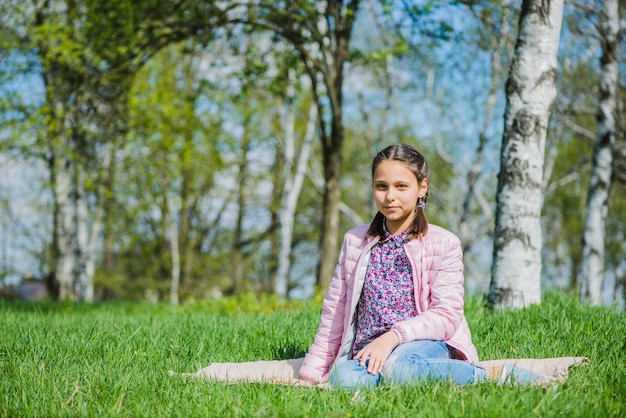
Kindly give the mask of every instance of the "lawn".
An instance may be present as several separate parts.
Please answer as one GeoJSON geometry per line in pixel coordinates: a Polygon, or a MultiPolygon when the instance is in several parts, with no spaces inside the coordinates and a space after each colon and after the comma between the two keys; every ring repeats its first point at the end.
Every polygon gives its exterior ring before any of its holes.
{"type": "Polygon", "coordinates": [[[607,308],[588,307],[567,296],[548,294],[541,305],[513,312],[499,313],[488,310],[480,296],[467,297],[466,312],[481,359],[574,356],[587,356],[591,364],[574,368],[566,382],[546,388],[501,386],[491,383],[459,387],[448,384],[431,384],[418,387],[385,386],[371,391],[361,391],[358,397],[335,390],[265,384],[221,384],[169,375],[168,371],[192,372],[212,362],[303,357],[314,336],[320,311],[319,300],[309,303],[279,303],[271,299],[257,300],[254,296],[179,306],[121,303],[84,304],[0,302],[0,417],[114,416],[147,417],[239,416],[316,417],[372,416],[477,417],[522,417],[526,416],[609,417],[626,416],[626,314],[607,308]]]}

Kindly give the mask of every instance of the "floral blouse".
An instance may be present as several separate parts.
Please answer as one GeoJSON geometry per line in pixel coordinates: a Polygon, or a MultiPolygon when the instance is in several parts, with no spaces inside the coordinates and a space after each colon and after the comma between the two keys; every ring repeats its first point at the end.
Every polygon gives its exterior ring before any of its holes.
{"type": "Polygon", "coordinates": [[[353,348],[354,355],[372,341],[389,330],[396,323],[417,316],[411,265],[403,246],[408,239],[408,231],[392,236],[384,226],[386,239],[376,245],[372,248],[362,292],[357,307],[356,333],[353,348]]]}

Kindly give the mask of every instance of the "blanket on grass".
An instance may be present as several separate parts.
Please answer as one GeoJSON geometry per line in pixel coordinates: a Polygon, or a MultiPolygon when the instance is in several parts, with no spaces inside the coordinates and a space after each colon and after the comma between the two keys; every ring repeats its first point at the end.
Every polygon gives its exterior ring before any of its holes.
{"type": "MultiPolygon", "coordinates": [[[[196,373],[181,373],[180,376],[203,378],[213,381],[229,383],[253,383],[258,382],[287,384],[307,386],[329,387],[328,383],[320,384],[314,384],[301,379],[298,372],[304,358],[277,360],[266,361],[213,363],[208,366],[201,368],[196,373]]],[[[523,359],[510,359],[488,360],[479,363],[486,368],[512,364],[518,367],[530,370],[543,376],[535,384],[545,386],[549,384],[562,382],[567,379],[571,366],[590,363],[587,357],[559,357],[538,359],[529,358],[523,359]]],[[[170,370],[171,376],[179,374],[170,370]]]]}

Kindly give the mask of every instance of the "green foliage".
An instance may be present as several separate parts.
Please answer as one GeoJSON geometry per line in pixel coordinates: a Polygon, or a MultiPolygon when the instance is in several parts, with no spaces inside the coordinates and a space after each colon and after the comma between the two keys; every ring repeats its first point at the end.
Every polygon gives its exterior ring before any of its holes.
{"type": "MultiPolygon", "coordinates": [[[[269,217],[281,208],[267,190],[280,188],[280,180],[269,185],[270,160],[280,136],[280,101],[286,97],[289,68],[302,73],[301,54],[312,53],[309,71],[322,68],[312,44],[322,48],[337,45],[319,33],[318,22],[329,22],[317,2],[258,1],[248,17],[268,24],[262,27],[223,26],[235,2],[95,0],[36,2],[0,1],[0,147],[26,159],[69,159],[82,179],[92,210],[106,197],[106,238],[112,247],[105,247],[95,276],[98,289],[108,297],[142,298],[147,289],[167,296],[172,263],[167,221],[174,217],[168,203],[180,196],[187,206],[179,208],[179,221],[183,263],[191,259],[184,273],[181,294],[201,300],[213,286],[227,287],[232,277],[231,266],[233,228],[217,216],[235,197],[223,185],[237,170],[242,155],[241,128],[253,136],[254,160],[249,163],[257,172],[248,179],[246,210],[269,217]],[[46,81],[46,97],[27,98],[18,88],[20,80],[33,77],[46,81]],[[104,173],[105,144],[114,144],[113,167],[104,173]],[[205,80],[206,66],[225,69],[216,77],[205,80]],[[286,46],[285,40],[303,44],[303,50],[286,46]],[[106,183],[103,197],[97,187],[106,183]]],[[[424,151],[432,168],[429,221],[449,227],[467,179],[463,166],[474,160],[492,69],[489,56],[505,36],[513,37],[518,11],[497,2],[472,0],[405,2],[385,0],[374,4],[359,3],[346,69],[351,85],[344,87],[345,153],[341,186],[343,199],[365,222],[372,217],[369,166],[373,153],[392,142],[408,142],[424,151]],[[435,145],[435,135],[452,158],[444,161],[435,145]]],[[[545,246],[544,261],[549,282],[566,277],[578,264],[592,142],[572,134],[562,120],[554,120],[552,147],[557,147],[557,157],[543,212],[545,246]]],[[[559,83],[558,115],[593,133],[597,84],[596,39],[590,36],[593,20],[571,7],[564,22],[559,83]]],[[[295,282],[316,262],[323,198],[308,177],[298,204],[294,249],[295,282]]],[[[623,186],[614,186],[607,225],[608,271],[620,272],[624,255],[623,186]]],[[[273,230],[245,231],[246,278],[251,286],[267,279],[270,269],[267,257],[273,230]]],[[[480,193],[493,205],[502,102],[500,95],[488,126],[480,193]]],[[[474,226],[492,223],[476,204],[469,220],[474,226]]],[[[295,100],[303,110],[310,99],[307,86],[297,85],[295,100]]],[[[342,215],[338,235],[355,224],[351,217],[342,215]]],[[[329,122],[329,101],[323,100],[321,126],[329,122]]],[[[300,135],[307,113],[299,111],[297,131],[300,135]]],[[[322,150],[317,148],[313,163],[320,167],[322,150]]],[[[343,3],[344,20],[356,17],[343,3]]],[[[328,92],[319,84],[316,94],[324,97],[328,92]]],[[[506,74],[495,74],[501,87],[506,74]]],[[[53,218],[51,207],[42,217],[53,218]]],[[[476,274],[487,277],[485,269],[476,274]]]]}
{"type": "Polygon", "coordinates": [[[415,387],[386,386],[357,395],[334,390],[264,384],[221,384],[169,375],[167,371],[192,372],[211,363],[293,358],[302,357],[311,343],[319,320],[319,301],[286,305],[260,310],[252,305],[259,303],[275,304],[272,300],[250,295],[228,301],[188,304],[180,306],[121,303],[85,304],[0,302],[0,372],[0,416],[303,416],[426,416],[430,417],[555,416],[623,416],[626,412],[622,388],[626,387],[626,314],[609,309],[588,307],[567,296],[553,293],[545,295],[543,304],[523,310],[500,313],[488,310],[482,297],[471,296],[466,303],[467,316],[481,358],[502,358],[588,356],[591,364],[573,368],[567,382],[546,388],[498,386],[490,383],[458,387],[447,384],[432,384],[415,387]],[[236,312],[225,313],[225,303],[239,306],[236,312]]]}

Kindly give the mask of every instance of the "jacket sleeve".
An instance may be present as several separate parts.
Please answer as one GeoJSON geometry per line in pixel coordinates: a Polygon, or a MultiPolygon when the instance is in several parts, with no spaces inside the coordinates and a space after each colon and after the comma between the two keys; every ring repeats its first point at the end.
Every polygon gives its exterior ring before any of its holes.
{"type": "Polygon", "coordinates": [[[344,325],[344,319],[346,312],[346,303],[347,287],[344,268],[346,251],[346,240],[344,239],[336,267],[328,289],[323,300],[320,323],[312,345],[305,356],[299,372],[301,378],[314,383],[323,383],[327,381],[329,369],[335,359],[340,348],[344,325]]]}
{"type": "Polygon", "coordinates": [[[464,291],[463,256],[460,241],[456,238],[443,241],[435,245],[436,257],[433,263],[433,270],[426,272],[430,277],[421,277],[421,272],[414,272],[417,276],[421,283],[429,283],[429,278],[434,276],[430,282],[430,291],[428,308],[418,316],[395,324],[392,329],[397,335],[401,343],[422,339],[427,339],[444,341],[450,339],[455,333],[461,324],[464,317],[464,291]]]}

